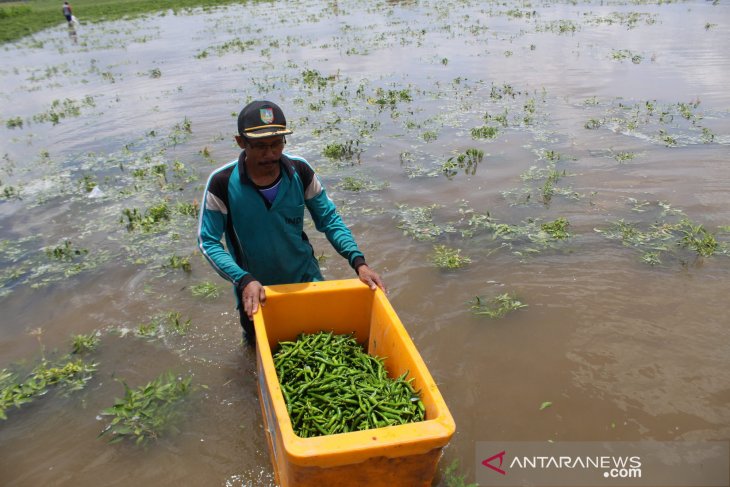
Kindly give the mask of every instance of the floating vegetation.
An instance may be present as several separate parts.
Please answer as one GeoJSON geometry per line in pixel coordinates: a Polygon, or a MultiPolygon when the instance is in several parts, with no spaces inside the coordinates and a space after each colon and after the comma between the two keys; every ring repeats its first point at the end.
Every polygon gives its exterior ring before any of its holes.
{"type": "Polygon", "coordinates": [[[199,212],[199,202],[195,201],[191,203],[185,202],[178,202],[175,208],[176,212],[180,214],[185,216],[189,216],[197,219],[199,212]]]}
{"type": "Polygon", "coordinates": [[[620,152],[616,152],[612,155],[617,162],[622,163],[627,161],[632,160],[636,157],[636,154],[632,152],[622,151],[618,151],[620,152]]]}
{"type": "Polygon", "coordinates": [[[157,339],[172,334],[183,336],[187,333],[191,325],[191,319],[183,321],[180,312],[171,311],[155,315],[148,323],[140,324],[134,332],[137,337],[149,339],[157,339]]]}
{"type": "Polygon", "coordinates": [[[80,355],[81,354],[85,354],[95,351],[99,343],[100,339],[98,333],[91,333],[89,334],[84,334],[74,335],[72,338],[72,353],[80,355]]]}
{"type": "Polygon", "coordinates": [[[130,388],[124,381],[120,381],[124,387],[124,398],[115,400],[114,405],[101,411],[100,415],[111,417],[111,421],[98,436],[110,435],[109,442],[115,443],[128,439],[139,445],[153,439],[157,439],[168,431],[178,432],[175,424],[184,416],[180,404],[191,391],[192,377],[176,378],[170,371],[159,376],[145,385],[134,389],[130,388]]]}
{"type": "Polygon", "coordinates": [[[354,176],[347,176],[341,180],[337,187],[345,191],[357,192],[366,191],[376,191],[384,189],[389,186],[389,182],[375,183],[370,180],[354,176]]]}
{"type": "Polygon", "coordinates": [[[693,250],[701,256],[708,257],[714,254],[718,249],[719,245],[717,240],[714,235],[708,232],[702,225],[693,223],[688,220],[683,219],[678,226],[678,230],[682,233],[680,244],[684,247],[693,250]]]}
{"type": "Polygon", "coordinates": [[[307,87],[311,88],[315,88],[318,90],[322,90],[326,88],[330,83],[336,81],[336,76],[334,75],[324,76],[318,71],[314,69],[306,69],[301,74],[301,80],[307,87]]]}
{"type": "Polygon", "coordinates": [[[192,122],[186,115],[181,123],[174,125],[168,136],[170,143],[174,146],[183,142],[187,141],[189,137],[192,132],[192,122]]]}
{"type": "MultiPolygon", "coordinates": [[[[193,198],[176,201],[182,191],[198,180],[198,176],[180,160],[168,160],[164,151],[173,144],[175,138],[186,136],[193,126],[187,118],[170,129],[171,137],[160,137],[156,130],[148,130],[141,140],[126,143],[119,152],[97,154],[92,152],[71,156],[73,160],[51,158],[47,150],[40,150],[41,164],[37,165],[39,173],[28,173],[28,185],[22,187],[22,204],[30,208],[57,201],[67,202],[85,214],[100,214],[99,218],[76,218],[69,221],[65,235],[73,235],[47,247],[32,246],[26,238],[0,247],[0,296],[4,296],[23,285],[40,287],[98,267],[111,259],[123,259],[135,264],[156,264],[162,269],[175,270],[167,264],[184,266],[184,262],[170,262],[171,256],[189,248],[189,241],[180,236],[193,234],[200,205],[193,198]],[[78,171],[78,178],[63,173],[63,167],[71,163],[78,171]],[[94,242],[93,248],[86,242],[94,242]]],[[[5,168],[10,171],[12,161],[7,161],[5,168]]]]}
{"type": "Polygon", "coordinates": [[[5,369],[0,371],[0,419],[7,419],[7,410],[12,406],[19,408],[24,404],[30,403],[38,397],[46,394],[51,386],[55,386],[65,393],[81,390],[92,377],[96,369],[96,364],[85,362],[81,359],[64,358],[54,363],[43,359],[22,382],[18,382],[16,375],[5,369]]]}
{"type": "Polygon", "coordinates": [[[558,34],[570,34],[575,33],[578,29],[578,24],[571,20],[565,19],[551,21],[538,23],[535,30],[538,32],[550,32],[558,34]]]}
{"type": "Polygon", "coordinates": [[[425,131],[421,136],[424,141],[427,142],[431,142],[438,139],[438,133],[434,131],[425,131]]]}
{"type": "Polygon", "coordinates": [[[478,166],[481,162],[484,156],[484,152],[480,149],[470,148],[464,152],[451,157],[441,165],[441,171],[448,179],[452,179],[457,174],[459,169],[463,169],[467,175],[475,175],[478,166]]]}
{"type": "Polygon", "coordinates": [[[574,191],[569,187],[558,187],[557,184],[560,180],[568,175],[566,170],[560,170],[556,169],[556,163],[564,157],[558,152],[550,150],[542,153],[541,157],[548,161],[545,167],[532,166],[524,173],[519,177],[528,184],[533,181],[541,181],[542,183],[536,186],[526,186],[520,190],[515,190],[502,192],[502,196],[516,204],[527,204],[531,201],[538,201],[547,206],[551,203],[553,196],[558,195],[571,199],[580,199],[584,196],[574,191]],[[533,194],[538,197],[533,199],[533,194]]]}
{"type": "Polygon", "coordinates": [[[170,209],[167,202],[161,202],[150,207],[143,213],[136,208],[122,210],[123,217],[120,219],[120,223],[125,223],[124,217],[126,217],[126,227],[129,232],[139,229],[146,232],[156,231],[160,223],[170,221],[170,209]]]}
{"type": "Polygon", "coordinates": [[[554,239],[561,240],[571,237],[567,230],[569,223],[566,219],[561,217],[552,222],[545,223],[541,224],[540,228],[554,239]]]}
{"type": "Polygon", "coordinates": [[[193,296],[202,298],[207,299],[214,299],[218,297],[220,292],[219,288],[213,283],[208,281],[203,282],[192,286],[191,291],[193,296]]]}
{"type": "Polygon", "coordinates": [[[433,253],[430,257],[431,262],[437,267],[444,269],[457,269],[465,266],[471,262],[470,258],[461,255],[461,249],[450,248],[444,245],[435,245],[433,249],[433,253]]]}
{"type": "Polygon", "coordinates": [[[195,56],[196,58],[201,59],[206,58],[211,50],[220,56],[233,52],[241,53],[251,49],[256,46],[261,42],[256,38],[245,40],[245,41],[240,38],[235,38],[231,40],[209,48],[202,51],[195,56]]]}
{"type": "Polygon", "coordinates": [[[596,129],[602,126],[603,125],[603,121],[595,119],[596,118],[592,118],[585,122],[584,127],[587,129],[596,129]]]}
{"type": "Polygon", "coordinates": [[[376,91],[375,96],[368,99],[368,103],[376,105],[382,108],[388,108],[395,109],[400,102],[410,102],[414,100],[409,89],[405,88],[400,90],[377,88],[376,91]]]}
{"type": "Polygon", "coordinates": [[[628,59],[634,64],[639,64],[643,61],[643,56],[639,54],[634,53],[628,50],[613,50],[611,57],[614,60],[622,61],[628,59]]]}
{"type": "Polygon", "coordinates": [[[54,282],[63,281],[86,270],[93,269],[106,262],[110,256],[108,251],[102,250],[95,250],[92,254],[85,248],[74,246],[69,239],[59,245],[44,248],[39,251],[29,246],[37,239],[33,237],[26,237],[15,241],[7,240],[0,241],[0,262],[4,263],[4,267],[0,272],[0,296],[9,294],[16,285],[24,284],[34,288],[39,288],[54,282]]]}
{"type": "Polygon", "coordinates": [[[5,200],[21,199],[21,188],[13,186],[5,186],[1,194],[0,192],[0,197],[5,200]]]}
{"type": "Polygon", "coordinates": [[[522,303],[514,293],[503,293],[491,299],[487,299],[477,296],[469,303],[471,312],[476,315],[481,316],[485,316],[492,319],[498,319],[513,311],[527,307],[527,305],[522,303]]]}
{"type": "Polygon", "coordinates": [[[692,222],[680,211],[672,208],[663,202],[647,208],[648,204],[640,204],[635,200],[629,200],[634,204],[635,211],[662,210],[658,218],[655,222],[648,225],[638,222],[628,222],[622,219],[611,223],[608,228],[594,230],[611,240],[620,240],[624,246],[636,248],[641,252],[641,258],[642,262],[652,265],[662,264],[664,256],[673,256],[681,260],[681,256],[677,254],[677,249],[682,248],[694,251],[699,257],[710,257],[717,254],[728,255],[728,243],[719,241],[715,235],[705,229],[703,225],[692,222]]]}
{"type": "Polygon", "coordinates": [[[6,126],[8,129],[21,128],[23,127],[23,119],[20,117],[13,117],[6,120],[6,126]]]}
{"type": "Polygon", "coordinates": [[[605,116],[599,119],[593,117],[584,124],[587,129],[595,129],[603,127],[628,135],[637,135],[644,139],[652,139],[669,147],[700,143],[705,144],[715,142],[715,134],[708,128],[701,125],[704,116],[700,111],[700,100],[696,99],[689,102],[661,103],[654,100],[639,101],[632,104],[618,99],[606,111],[605,116]]]}
{"type": "Polygon", "coordinates": [[[83,100],[66,99],[62,100],[55,100],[51,103],[51,107],[45,112],[33,116],[33,121],[41,123],[50,121],[54,125],[58,124],[62,119],[72,117],[80,116],[82,107],[95,107],[94,99],[90,96],[86,96],[83,100]]]}
{"type": "MultiPolygon", "coordinates": [[[[416,162],[416,156],[412,153],[407,151],[400,153],[400,163],[404,171],[409,179],[421,177],[437,177],[440,175],[440,171],[436,169],[428,169],[421,164],[416,162]]],[[[419,159],[425,158],[425,156],[420,156],[419,159]]]]}
{"type": "Polygon", "coordinates": [[[49,247],[45,249],[46,255],[50,258],[56,260],[68,262],[74,260],[74,258],[88,254],[88,249],[74,247],[70,240],[64,240],[63,244],[53,247],[49,247]]]}
{"type": "Polygon", "coordinates": [[[529,218],[517,226],[499,222],[488,213],[480,213],[473,210],[461,208],[460,212],[462,216],[458,226],[463,237],[471,238],[482,232],[490,233],[492,238],[501,242],[503,246],[511,250],[516,255],[521,256],[538,253],[548,248],[552,248],[562,241],[571,236],[567,231],[569,224],[566,218],[559,218],[552,222],[540,223],[538,219],[529,218]]]}
{"type": "Polygon", "coordinates": [[[430,241],[446,232],[454,232],[455,230],[451,225],[439,226],[433,222],[433,210],[439,207],[438,205],[433,205],[426,207],[409,207],[406,205],[398,205],[400,220],[398,227],[403,230],[404,234],[420,241],[430,241]]]}
{"type": "Polygon", "coordinates": [[[471,129],[471,134],[472,138],[477,139],[495,139],[499,132],[499,130],[497,127],[491,126],[482,126],[471,129]]]}
{"type": "Polygon", "coordinates": [[[466,475],[458,472],[459,468],[459,460],[455,459],[443,470],[442,478],[446,485],[446,487],[479,487],[477,483],[467,484],[465,479],[466,475]]]}
{"type": "Polygon", "coordinates": [[[359,156],[362,151],[359,147],[361,141],[357,140],[349,140],[343,144],[343,143],[334,142],[327,145],[323,150],[323,155],[328,158],[339,161],[344,161],[342,160],[350,161],[354,158],[359,156]]]}
{"type": "Polygon", "coordinates": [[[656,13],[654,14],[643,12],[611,12],[610,14],[603,16],[591,16],[586,13],[588,25],[594,25],[605,24],[610,25],[617,24],[625,26],[628,29],[634,29],[639,23],[643,23],[646,25],[652,25],[656,23],[657,19],[656,13]]]}
{"type": "Polygon", "coordinates": [[[191,272],[192,268],[190,261],[190,256],[180,256],[173,254],[169,259],[168,267],[172,269],[180,269],[188,273],[191,272]]]}
{"type": "Polygon", "coordinates": [[[91,192],[94,188],[98,186],[97,182],[92,175],[84,175],[79,182],[80,187],[87,193],[91,192]]]}

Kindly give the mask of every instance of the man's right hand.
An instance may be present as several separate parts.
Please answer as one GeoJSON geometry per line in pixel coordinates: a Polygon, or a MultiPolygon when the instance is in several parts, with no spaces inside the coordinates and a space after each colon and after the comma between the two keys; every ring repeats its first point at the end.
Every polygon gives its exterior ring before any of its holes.
{"type": "Polygon", "coordinates": [[[253,320],[253,315],[257,312],[259,305],[263,306],[265,304],[266,298],[265,290],[262,284],[258,281],[251,281],[244,289],[242,295],[244,310],[250,320],[253,320]]]}

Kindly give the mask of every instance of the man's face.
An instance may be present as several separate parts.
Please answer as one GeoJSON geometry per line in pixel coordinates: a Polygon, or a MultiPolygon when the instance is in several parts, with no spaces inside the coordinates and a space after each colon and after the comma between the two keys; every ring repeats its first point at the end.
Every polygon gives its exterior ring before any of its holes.
{"type": "Polygon", "coordinates": [[[285,144],[285,140],[284,136],[273,136],[259,139],[248,139],[244,137],[237,137],[239,144],[246,152],[246,158],[247,164],[262,167],[266,167],[278,163],[283,151],[285,144]]]}

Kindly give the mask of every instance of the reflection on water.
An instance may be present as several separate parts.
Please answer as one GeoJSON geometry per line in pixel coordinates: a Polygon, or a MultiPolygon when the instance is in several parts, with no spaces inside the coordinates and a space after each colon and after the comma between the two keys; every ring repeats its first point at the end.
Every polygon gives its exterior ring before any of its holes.
{"type": "Polygon", "coordinates": [[[77,45],[78,43],[78,34],[75,25],[71,23],[69,23],[68,29],[68,33],[69,37],[71,40],[72,44],[77,45]]]}
{"type": "MultiPolygon", "coordinates": [[[[392,303],[419,348],[455,416],[457,431],[442,464],[459,458],[464,474],[473,479],[473,443],[484,440],[615,440],[726,439],[730,433],[730,365],[725,310],[730,268],[727,151],[730,140],[728,39],[730,6],[711,2],[641,3],[548,2],[530,7],[494,2],[387,2],[302,2],[293,17],[267,3],[178,13],[120,22],[52,29],[8,46],[2,53],[2,161],[0,165],[0,298],[4,315],[0,329],[0,368],[26,373],[45,355],[50,361],[70,351],[70,336],[98,332],[101,346],[90,357],[100,369],[84,390],[65,396],[51,392],[18,409],[11,407],[0,425],[0,480],[3,485],[82,485],[115,484],[274,485],[257,399],[254,354],[242,348],[231,292],[195,251],[196,206],[209,171],[236,157],[234,114],[253,97],[279,100],[294,128],[287,149],[312,162],[374,268],[386,278],[392,303]],[[167,435],[144,450],[96,439],[106,423],[98,414],[124,392],[121,380],[136,388],[168,370],[207,387],[194,396],[179,434],[167,435]],[[469,301],[512,293],[528,306],[494,321],[471,313],[469,301]],[[459,270],[438,269],[432,262],[436,244],[458,251],[472,262],[459,270]],[[138,330],[170,312],[191,324],[181,335],[163,326],[145,338],[138,330]],[[566,237],[550,234],[564,218],[566,237]]],[[[308,231],[328,279],[353,278],[353,274],[314,227],[308,231]]]]}

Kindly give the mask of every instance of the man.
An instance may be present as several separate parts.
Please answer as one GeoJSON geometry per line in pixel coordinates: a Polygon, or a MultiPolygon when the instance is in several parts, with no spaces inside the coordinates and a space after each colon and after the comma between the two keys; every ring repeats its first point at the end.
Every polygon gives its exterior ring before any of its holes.
{"type": "Polygon", "coordinates": [[[72,25],[73,14],[72,13],[72,9],[68,1],[63,2],[62,10],[63,14],[67,20],[70,27],[71,24],[72,25]]]}
{"type": "Polygon", "coordinates": [[[309,282],[323,280],[317,260],[303,228],[304,207],[308,210],[318,231],[322,231],[338,253],[346,258],[361,280],[373,290],[385,287],[379,275],[368,266],[349,229],[343,222],[310,165],[304,159],[284,153],[285,136],[291,134],[282,110],[270,101],[254,101],[245,106],[238,116],[238,134],[235,139],[242,151],[237,159],[214,171],[209,178],[202,201],[198,234],[199,247],[209,262],[220,275],[234,284],[241,324],[248,344],[254,344],[253,315],[266,300],[264,285],[309,282]],[[226,249],[220,240],[225,234],[226,249]]]}

